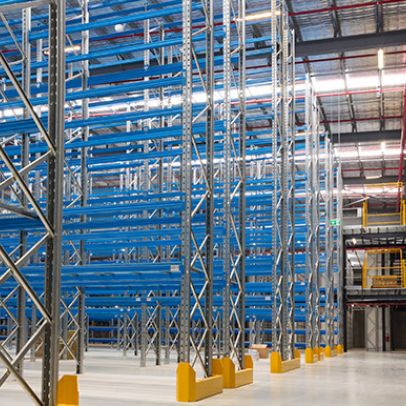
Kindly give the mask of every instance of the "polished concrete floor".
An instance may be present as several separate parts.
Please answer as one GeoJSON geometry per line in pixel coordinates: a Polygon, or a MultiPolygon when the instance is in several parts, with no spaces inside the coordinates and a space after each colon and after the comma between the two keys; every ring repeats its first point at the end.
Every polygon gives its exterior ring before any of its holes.
{"type": "MultiPolygon", "coordinates": [[[[257,406],[262,405],[293,406],[321,405],[336,406],[406,406],[406,352],[388,353],[375,353],[360,351],[352,351],[342,356],[311,365],[302,365],[301,369],[281,375],[269,375],[268,364],[264,359],[255,363],[255,384],[234,390],[225,390],[221,395],[198,402],[202,406],[257,406]]],[[[175,364],[156,367],[139,368],[139,361],[130,356],[124,359],[120,353],[114,350],[91,349],[86,355],[86,372],[79,378],[81,406],[127,406],[134,405],[151,406],[176,405],[175,396],[175,364]]],[[[31,405],[30,400],[19,388],[15,379],[11,379],[0,390],[0,406],[31,405]]],[[[38,373],[39,363],[32,364],[27,361],[25,375],[32,384],[38,384],[38,373]]],[[[73,368],[71,362],[63,362],[62,368],[63,372],[72,372],[73,368]]]]}

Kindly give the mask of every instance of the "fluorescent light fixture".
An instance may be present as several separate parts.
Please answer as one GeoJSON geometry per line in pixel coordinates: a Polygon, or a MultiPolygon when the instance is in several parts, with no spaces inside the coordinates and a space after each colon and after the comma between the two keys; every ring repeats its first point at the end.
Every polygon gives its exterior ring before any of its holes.
{"type": "MultiPolygon", "coordinates": [[[[245,21],[253,21],[271,18],[273,15],[272,11],[263,11],[265,12],[260,12],[252,14],[249,14],[245,16],[245,21]]],[[[276,16],[280,16],[282,11],[278,10],[275,13],[276,16]]]]}
{"type": "Polygon", "coordinates": [[[126,28],[126,24],[116,24],[114,27],[114,28],[117,33],[121,33],[124,32],[125,28],[126,28]]]}
{"type": "Polygon", "coordinates": [[[368,149],[366,150],[362,149],[358,152],[357,150],[344,150],[337,149],[336,156],[342,160],[349,160],[358,158],[362,160],[373,159],[378,159],[382,158],[382,153],[386,157],[400,157],[400,147],[386,148],[386,144],[384,147],[381,145],[381,150],[377,149],[368,149]]]}
{"type": "MultiPolygon", "coordinates": [[[[368,89],[374,89],[380,86],[378,74],[374,75],[364,76],[347,74],[346,78],[347,80],[348,89],[346,89],[344,79],[330,77],[332,78],[320,79],[312,78],[314,88],[317,93],[321,93],[338,91],[368,89]]],[[[386,87],[397,86],[402,86],[406,85],[406,73],[391,73],[385,72],[382,78],[382,86],[386,87]]],[[[297,91],[303,89],[295,87],[297,91]]]]}
{"type": "Polygon", "coordinates": [[[382,78],[382,85],[385,86],[392,86],[405,85],[406,83],[406,72],[400,73],[394,73],[388,74],[387,71],[386,71],[382,78]]]}
{"type": "MultiPolygon", "coordinates": [[[[66,46],[65,49],[65,53],[67,54],[79,51],[81,50],[81,46],[79,45],[74,45],[72,46],[66,46]]],[[[49,51],[50,50],[46,49],[42,52],[46,55],[49,55],[49,51]]]]}
{"type": "Polygon", "coordinates": [[[378,50],[378,55],[377,53],[378,61],[378,69],[383,71],[385,63],[385,58],[384,51],[382,48],[378,50]]]}

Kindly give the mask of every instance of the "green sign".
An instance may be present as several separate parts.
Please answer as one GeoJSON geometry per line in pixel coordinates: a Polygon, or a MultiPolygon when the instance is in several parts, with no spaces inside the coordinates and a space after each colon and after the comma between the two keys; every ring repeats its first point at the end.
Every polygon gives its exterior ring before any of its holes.
{"type": "Polygon", "coordinates": [[[340,224],[340,220],[338,219],[334,219],[330,220],[330,225],[333,226],[339,226],[340,224]]]}

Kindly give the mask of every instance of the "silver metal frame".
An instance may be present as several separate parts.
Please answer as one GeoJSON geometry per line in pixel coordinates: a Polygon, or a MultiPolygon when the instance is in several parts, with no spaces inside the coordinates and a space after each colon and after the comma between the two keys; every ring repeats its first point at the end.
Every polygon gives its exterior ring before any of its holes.
{"type": "Polygon", "coordinates": [[[333,220],[334,212],[334,170],[332,144],[328,138],[325,141],[325,182],[324,207],[325,211],[325,271],[324,275],[325,295],[325,323],[326,327],[325,344],[332,349],[334,348],[334,318],[335,314],[334,307],[334,237],[334,229],[331,221],[333,220]]]}
{"type": "Polygon", "coordinates": [[[189,363],[193,366],[197,363],[205,376],[212,376],[212,311],[213,289],[213,228],[214,194],[213,164],[214,152],[213,146],[214,142],[214,45],[213,0],[206,0],[202,1],[204,20],[203,27],[194,32],[192,25],[192,0],[183,0],[183,39],[182,60],[184,76],[182,126],[183,130],[182,139],[182,189],[185,205],[182,215],[182,246],[181,253],[183,265],[180,318],[180,361],[189,363]],[[207,99],[204,107],[198,112],[194,114],[193,97],[193,90],[196,86],[193,80],[194,65],[201,81],[199,83],[205,90],[207,99]],[[193,129],[193,123],[200,118],[206,122],[206,129],[203,142],[206,150],[205,160],[201,157],[193,129]],[[201,194],[196,203],[192,197],[192,188],[194,184],[192,164],[195,154],[201,174],[200,179],[201,194]],[[195,38],[200,32],[205,34],[204,46],[205,70],[201,69],[195,50],[195,38]],[[196,215],[203,210],[205,214],[203,237],[198,240],[196,229],[196,215]],[[201,320],[201,333],[195,338],[190,329],[194,318],[201,320]]]}
{"type": "Polygon", "coordinates": [[[244,369],[245,340],[245,263],[246,251],[245,247],[246,169],[246,94],[245,66],[246,62],[245,39],[245,1],[223,0],[223,16],[224,38],[223,46],[224,94],[224,198],[224,222],[225,228],[223,254],[224,265],[225,287],[223,302],[223,356],[231,357],[239,369],[244,369]],[[232,109],[232,93],[234,89],[238,95],[238,109],[232,109]],[[236,72],[233,70],[232,55],[238,55],[238,59],[236,72]],[[236,36],[232,42],[232,29],[235,25],[236,36]],[[231,44],[235,44],[233,50],[231,44]]]}
{"type": "Polygon", "coordinates": [[[289,28],[288,17],[284,1],[271,0],[272,22],[271,32],[272,44],[272,106],[273,110],[272,133],[272,173],[274,185],[272,204],[272,244],[273,264],[272,277],[273,295],[272,318],[272,344],[274,352],[280,352],[283,360],[288,360],[294,357],[294,258],[294,192],[295,175],[294,152],[295,127],[293,118],[294,112],[294,77],[292,63],[294,66],[294,49],[293,35],[289,28]]]}
{"type": "MultiPolygon", "coordinates": [[[[27,340],[20,334],[17,353],[13,356],[4,347],[0,345],[0,358],[7,370],[0,380],[3,384],[9,375],[13,375],[37,405],[55,405],[58,376],[60,325],[60,280],[62,233],[63,181],[64,157],[64,136],[65,76],[65,0],[49,2],[49,110],[48,129],[46,129],[30,102],[29,91],[30,83],[28,79],[29,67],[27,58],[25,66],[25,82],[21,84],[7,59],[0,52],[0,62],[10,82],[24,103],[26,115],[31,117],[37,126],[40,136],[49,148],[41,157],[30,163],[26,160],[20,169],[16,167],[7,154],[4,148],[0,146],[0,155],[1,159],[12,175],[1,182],[1,191],[16,183],[23,197],[22,207],[30,205],[34,210],[29,214],[39,220],[44,227],[44,231],[35,244],[30,247],[26,246],[21,251],[17,260],[0,245],[0,257],[7,269],[0,278],[2,284],[12,277],[20,288],[21,299],[27,295],[40,315],[35,332],[27,340]],[[41,336],[43,341],[42,394],[40,395],[33,389],[22,375],[21,366],[22,359],[36,344],[41,336]],[[45,244],[47,249],[45,263],[45,287],[43,299],[38,295],[20,270],[45,244]],[[46,211],[41,208],[36,198],[30,190],[28,174],[46,159],[48,164],[46,211]]],[[[33,1],[0,8],[1,13],[13,9],[20,9],[46,4],[42,1],[33,1]]],[[[25,19],[25,34],[29,31],[29,11],[23,11],[25,19]]],[[[23,35],[24,44],[22,48],[26,53],[29,49],[28,35],[23,35]]],[[[28,156],[28,137],[25,137],[27,151],[22,155],[28,156]]],[[[26,323],[25,316],[21,315],[20,323],[26,323]]],[[[19,214],[18,210],[13,212],[19,214]]]]}
{"type": "Polygon", "coordinates": [[[320,255],[320,216],[319,212],[320,198],[320,171],[319,164],[320,140],[319,117],[319,108],[317,103],[317,99],[309,78],[307,78],[306,87],[305,105],[306,137],[306,162],[305,166],[306,172],[306,211],[305,215],[307,236],[306,237],[306,342],[306,348],[314,349],[320,346],[319,305],[320,300],[319,285],[320,255]]]}
{"type": "Polygon", "coordinates": [[[336,211],[336,217],[338,221],[336,231],[336,253],[335,259],[337,270],[335,279],[337,288],[337,308],[336,312],[337,324],[337,344],[344,345],[344,305],[343,301],[344,289],[344,281],[343,272],[344,268],[343,259],[344,251],[343,242],[343,198],[342,193],[343,185],[341,165],[339,162],[336,171],[336,202],[337,206],[336,211]]]}

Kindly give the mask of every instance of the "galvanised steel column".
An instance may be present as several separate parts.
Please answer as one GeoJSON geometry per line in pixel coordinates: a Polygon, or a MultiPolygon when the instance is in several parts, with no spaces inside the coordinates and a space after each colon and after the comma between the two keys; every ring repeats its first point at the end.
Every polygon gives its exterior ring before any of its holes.
{"type": "MultiPolygon", "coordinates": [[[[89,180],[87,164],[87,156],[89,149],[86,147],[81,147],[81,170],[80,174],[81,178],[80,182],[81,190],[81,207],[86,207],[88,203],[89,187],[89,180]]],[[[81,62],[82,66],[82,90],[85,91],[89,89],[89,78],[90,74],[89,69],[89,60],[87,59],[81,62]]],[[[90,35],[89,30],[82,31],[81,51],[83,55],[87,55],[90,49],[89,44],[90,43],[89,36],[90,35]]],[[[82,16],[82,24],[89,24],[89,17],[88,0],[80,0],[80,4],[82,16]]],[[[89,98],[82,99],[82,119],[86,120],[90,117],[89,110],[89,98]]],[[[80,264],[84,266],[88,261],[85,249],[85,240],[80,240],[80,264]]],[[[82,126],[82,141],[87,143],[89,136],[89,126],[82,126]]],[[[87,218],[87,215],[81,215],[81,222],[86,222],[87,218]]]]}
{"type": "MultiPolygon", "coordinates": [[[[204,13],[206,17],[206,52],[205,75],[205,81],[207,97],[206,126],[206,165],[205,169],[206,173],[206,238],[205,249],[206,263],[202,266],[206,268],[206,282],[208,283],[204,296],[205,316],[207,324],[207,332],[204,344],[205,362],[205,369],[208,376],[212,376],[212,360],[213,356],[212,337],[212,327],[213,287],[213,267],[214,225],[214,126],[214,28],[214,19],[213,0],[205,0],[203,3],[204,13]]],[[[200,247],[196,244],[196,250],[200,252],[200,247]]],[[[202,255],[198,252],[196,252],[197,256],[202,255]]]]}
{"type": "MultiPolygon", "coordinates": [[[[31,46],[30,42],[31,22],[31,9],[27,8],[22,10],[22,56],[23,60],[22,65],[22,86],[27,97],[31,99],[31,46]]],[[[16,353],[18,354],[23,347],[27,339],[27,332],[26,303],[26,293],[23,287],[19,287],[18,292],[18,303],[17,307],[18,325],[18,331],[16,343],[16,353]]],[[[21,157],[21,168],[26,167],[29,163],[29,134],[22,134],[21,157]]],[[[27,231],[20,231],[20,258],[24,255],[27,249],[27,231]]],[[[23,193],[21,197],[22,208],[27,209],[28,200],[23,193]]],[[[27,108],[24,108],[23,118],[28,120],[30,115],[27,108]]],[[[23,358],[16,367],[22,374],[23,370],[23,358]]],[[[23,175],[24,182],[28,182],[28,175],[23,175]]]]}
{"type": "Polygon", "coordinates": [[[182,281],[180,329],[181,340],[180,345],[180,358],[182,363],[188,363],[193,367],[197,361],[203,372],[204,376],[212,376],[212,310],[213,280],[213,219],[214,203],[213,186],[214,99],[213,95],[214,87],[214,67],[213,0],[206,0],[202,2],[203,12],[205,19],[205,29],[199,28],[199,32],[205,33],[205,39],[201,41],[204,45],[205,63],[205,70],[202,70],[193,50],[193,40],[197,41],[192,35],[192,0],[183,0],[183,38],[182,61],[184,78],[183,95],[182,134],[182,189],[185,204],[182,216],[182,281]],[[206,102],[204,107],[194,116],[192,105],[193,84],[193,61],[203,88],[206,92],[206,102]],[[202,141],[198,140],[201,146],[205,147],[206,157],[203,161],[193,130],[193,122],[198,119],[206,121],[206,129],[202,141]],[[197,203],[192,198],[193,174],[192,161],[195,153],[201,175],[195,182],[200,186],[201,193],[197,198],[197,203]],[[202,321],[201,334],[195,339],[190,330],[191,323],[194,318],[202,321]],[[204,209],[205,218],[204,226],[199,228],[198,234],[195,217],[204,209]],[[193,299],[193,307],[191,303],[191,295],[193,299]],[[193,348],[193,357],[190,356],[193,348]]]}
{"type": "Polygon", "coordinates": [[[138,319],[138,314],[135,309],[134,314],[134,315],[131,321],[132,331],[132,344],[134,351],[134,355],[137,356],[138,356],[139,343],[139,333],[138,328],[139,324],[138,319]]]}
{"type": "Polygon", "coordinates": [[[170,329],[171,322],[170,324],[170,310],[169,306],[165,306],[164,330],[165,350],[165,364],[169,364],[170,362],[171,338],[170,329]]]}
{"type": "Polygon", "coordinates": [[[239,248],[241,257],[240,262],[239,275],[240,307],[238,312],[242,330],[238,341],[239,351],[239,361],[241,369],[245,369],[245,294],[246,272],[246,85],[246,12],[246,7],[245,0],[239,0],[238,5],[238,17],[237,26],[239,45],[239,61],[238,65],[239,79],[238,99],[240,108],[239,115],[239,157],[237,158],[238,168],[238,172],[240,177],[239,206],[239,248]]]}
{"type": "Polygon", "coordinates": [[[83,372],[85,345],[86,318],[85,311],[85,293],[83,288],[78,288],[78,305],[77,324],[78,330],[77,343],[76,366],[76,373],[79,374],[83,373],[83,372]]]}
{"type": "Polygon", "coordinates": [[[45,306],[51,317],[51,323],[45,328],[42,391],[42,400],[45,406],[53,406],[56,401],[56,392],[58,379],[60,322],[60,284],[62,237],[63,182],[64,178],[64,128],[65,120],[64,116],[65,100],[65,57],[66,31],[65,26],[66,18],[65,14],[66,8],[65,0],[59,0],[50,3],[49,40],[49,108],[48,133],[55,146],[55,152],[48,160],[48,185],[47,208],[48,219],[53,231],[53,237],[48,241],[47,252],[47,259],[45,281],[45,306]]]}
{"type": "Polygon", "coordinates": [[[339,163],[337,167],[336,177],[337,193],[336,195],[337,207],[336,217],[337,221],[337,244],[336,259],[338,268],[336,285],[337,287],[337,315],[338,337],[338,351],[343,352],[344,336],[344,306],[343,302],[344,286],[345,281],[343,275],[344,266],[343,261],[344,245],[343,238],[343,200],[342,191],[343,187],[342,183],[342,172],[341,163],[339,163]]]}
{"type": "Polygon", "coordinates": [[[180,362],[190,363],[190,306],[191,302],[190,297],[191,271],[191,232],[192,210],[192,130],[193,111],[192,109],[193,81],[192,52],[192,0],[182,0],[183,13],[182,22],[182,33],[183,37],[182,56],[182,62],[184,82],[183,87],[182,136],[182,144],[181,189],[184,194],[184,209],[182,215],[181,253],[183,262],[183,270],[181,292],[180,325],[180,362]]]}
{"type": "MultiPolygon", "coordinates": [[[[12,374],[36,404],[47,405],[54,405],[58,377],[59,345],[59,327],[60,275],[62,224],[62,201],[64,138],[64,101],[65,49],[64,45],[65,33],[65,3],[61,1],[50,6],[49,19],[50,34],[49,55],[50,66],[48,78],[49,82],[49,126],[47,130],[34,109],[24,87],[29,88],[28,64],[26,64],[23,74],[25,84],[21,85],[4,55],[0,51],[0,62],[9,80],[36,126],[40,137],[48,148],[25,167],[19,168],[15,166],[4,148],[0,145],[0,155],[3,165],[7,168],[11,175],[0,183],[0,193],[9,188],[9,193],[2,193],[2,200],[14,192],[13,186],[15,182],[24,196],[22,207],[12,206],[6,209],[18,215],[23,215],[37,219],[42,228],[36,242],[28,248],[28,239],[23,243],[27,245],[19,258],[14,261],[13,257],[17,251],[9,254],[0,243],[0,257],[7,270],[0,275],[0,284],[13,278],[18,288],[22,288],[31,300],[31,306],[41,315],[35,330],[13,358],[4,346],[0,346],[0,358],[6,369],[0,377],[0,387],[12,374]],[[43,342],[42,399],[20,373],[18,367],[25,356],[36,344],[42,335],[43,342]],[[47,254],[45,262],[45,304],[21,271],[47,242],[47,254]],[[46,213],[44,212],[29,184],[31,177],[27,174],[48,160],[46,213]],[[26,210],[24,201],[29,202],[32,210],[26,210]]],[[[0,12],[7,11],[8,7],[15,9],[22,9],[28,5],[37,5],[37,3],[17,3],[0,6],[0,12]]],[[[31,142],[27,144],[28,137],[24,137],[25,155],[31,142]]],[[[32,138],[34,146],[39,140],[32,138]]]]}
{"type": "Polygon", "coordinates": [[[282,326],[281,349],[282,360],[287,360],[291,358],[290,345],[290,335],[289,331],[290,325],[290,287],[291,281],[290,277],[292,264],[289,261],[289,249],[290,245],[289,238],[290,229],[289,208],[290,191],[289,176],[289,155],[288,114],[287,85],[286,81],[287,77],[287,63],[286,59],[288,42],[287,44],[284,19],[283,16],[281,20],[282,52],[282,66],[280,86],[280,92],[282,93],[281,112],[280,143],[281,155],[280,153],[281,163],[280,175],[281,177],[281,210],[279,219],[281,234],[281,298],[283,302],[281,315],[282,319],[282,326]]]}
{"type": "MultiPolygon", "coordinates": [[[[33,304],[31,307],[31,320],[30,337],[34,336],[35,332],[36,332],[37,322],[37,310],[35,306],[33,304]]],[[[35,362],[36,358],[36,347],[35,342],[34,344],[31,348],[30,355],[30,360],[31,362],[35,362]]]]}
{"type": "Polygon", "coordinates": [[[125,357],[127,356],[128,342],[128,331],[129,325],[128,320],[129,322],[129,317],[127,312],[125,312],[123,316],[123,356],[125,357]]]}
{"type": "Polygon", "coordinates": [[[223,205],[224,209],[224,221],[223,262],[225,285],[223,297],[223,312],[225,316],[223,319],[223,331],[222,352],[224,357],[229,357],[232,352],[230,341],[231,334],[234,334],[234,324],[230,320],[230,297],[231,291],[230,286],[231,282],[230,277],[230,269],[234,260],[231,251],[231,223],[230,218],[232,214],[231,209],[231,144],[233,141],[231,107],[231,89],[232,71],[233,67],[231,61],[231,0],[223,0],[223,66],[224,98],[224,193],[223,197],[224,201],[223,205]]]}
{"type": "Polygon", "coordinates": [[[280,167],[279,162],[281,157],[280,144],[281,129],[280,120],[280,114],[281,96],[278,88],[281,84],[280,74],[280,49],[281,45],[279,40],[280,32],[280,15],[281,11],[277,0],[271,0],[271,7],[272,18],[271,25],[272,55],[272,109],[273,113],[272,128],[272,171],[273,185],[272,208],[272,254],[273,258],[272,281],[273,298],[272,309],[272,351],[276,353],[282,353],[282,341],[286,333],[286,326],[283,325],[283,318],[285,302],[285,290],[283,290],[284,283],[282,259],[283,253],[281,222],[282,197],[281,196],[282,191],[280,167]]]}
{"type": "Polygon", "coordinates": [[[155,314],[155,329],[156,327],[155,337],[153,337],[154,342],[153,340],[152,344],[156,343],[155,344],[156,365],[158,366],[161,365],[161,347],[162,317],[162,307],[159,303],[156,305],[155,314]]]}
{"type": "Polygon", "coordinates": [[[325,273],[325,287],[326,291],[325,308],[326,338],[325,336],[326,350],[326,355],[327,357],[334,347],[334,277],[333,271],[334,261],[334,252],[333,229],[332,223],[334,210],[333,193],[334,180],[333,165],[332,146],[330,140],[326,138],[325,153],[325,171],[326,175],[325,206],[325,262],[326,266],[325,273]]]}
{"type": "Polygon", "coordinates": [[[314,239],[313,206],[315,203],[315,198],[313,181],[314,161],[313,154],[315,153],[313,149],[313,133],[314,129],[312,120],[313,94],[310,80],[307,76],[306,84],[305,107],[305,121],[306,125],[305,144],[305,159],[306,187],[306,206],[305,210],[306,230],[306,279],[306,324],[306,349],[310,351],[311,356],[308,361],[306,357],[306,362],[313,361],[313,357],[312,352],[314,348],[314,310],[315,306],[314,299],[314,239]]]}
{"type": "Polygon", "coordinates": [[[313,256],[314,287],[313,291],[314,299],[314,347],[319,353],[320,347],[320,208],[321,199],[320,190],[320,112],[316,97],[313,97],[313,104],[312,113],[313,117],[312,120],[314,126],[314,130],[312,134],[314,152],[312,156],[313,160],[313,174],[314,200],[312,216],[313,238],[314,258],[313,256]]]}
{"type": "MultiPolygon", "coordinates": [[[[151,171],[150,158],[147,158],[139,168],[139,174],[143,191],[150,192],[152,185],[151,171]]],[[[149,44],[152,42],[151,33],[151,19],[145,19],[143,23],[143,36],[144,44],[149,44]]],[[[143,108],[144,112],[148,112],[150,109],[150,91],[147,87],[144,91],[144,104],[143,108]]],[[[146,49],[144,52],[144,70],[147,72],[151,64],[150,49],[146,49]]],[[[146,245],[141,248],[141,261],[149,261],[150,250],[146,245]]],[[[152,129],[152,118],[148,118],[142,121],[142,127],[144,131],[148,131],[152,129]]],[[[149,139],[143,142],[143,150],[144,154],[148,154],[150,151],[149,139]]],[[[149,218],[148,210],[146,210],[141,213],[142,218],[149,218]]],[[[144,11],[148,11],[149,0],[144,1],[144,11]]],[[[145,76],[143,81],[147,82],[150,80],[150,76],[145,76]]],[[[146,227],[147,231],[148,227],[146,227]]]]}
{"type": "Polygon", "coordinates": [[[142,303],[141,308],[141,327],[140,348],[140,366],[145,368],[146,364],[147,349],[148,341],[148,328],[147,324],[148,322],[147,309],[147,305],[144,303],[142,303]]]}
{"type": "Polygon", "coordinates": [[[287,178],[287,207],[286,216],[288,228],[286,238],[287,245],[286,249],[287,259],[287,298],[288,320],[287,318],[288,327],[287,331],[288,335],[288,356],[290,359],[294,358],[295,342],[295,301],[294,296],[295,274],[295,202],[295,176],[296,172],[295,159],[295,139],[296,135],[295,106],[295,50],[294,46],[295,42],[293,31],[289,27],[288,14],[285,9],[282,22],[283,38],[283,44],[282,48],[283,56],[283,91],[284,121],[283,125],[286,132],[287,178]]]}
{"type": "Polygon", "coordinates": [[[232,0],[223,0],[223,25],[224,31],[223,54],[224,82],[224,214],[225,233],[224,238],[224,263],[225,291],[223,301],[223,357],[230,357],[240,370],[244,368],[245,337],[245,219],[246,146],[245,75],[245,2],[240,0],[234,5],[232,0]],[[237,89],[238,101],[237,113],[232,114],[232,89],[237,89]],[[231,27],[235,24],[237,39],[235,49],[231,49],[232,39],[231,27]],[[238,74],[233,73],[232,55],[238,55],[238,74]],[[232,21],[231,14],[232,9],[237,12],[238,18],[232,21]],[[237,143],[237,148],[233,147],[237,143]]]}
{"type": "Polygon", "coordinates": [[[319,234],[320,222],[319,211],[320,207],[319,162],[319,111],[314,90],[308,77],[306,89],[306,121],[307,125],[306,144],[306,174],[307,178],[306,199],[306,218],[307,230],[306,253],[306,270],[307,274],[306,299],[306,347],[309,352],[305,362],[313,362],[313,355],[318,354],[320,344],[319,341],[319,299],[320,295],[319,290],[319,257],[320,247],[319,234]]]}
{"type": "Polygon", "coordinates": [[[294,108],[293,81],[290,65],[294,61],[293,54],[294,50],[291,43],[291,34],[283,1],[279,2],[272,0],[272,12],[272,93],[273,116],[272,135],[272,173],[274,186],[272,204],[272,244],[273,262],[272,283],[273,289],[272,338],[273,352],[280,354],[281,360],[288,360],[294,357],[294,265],[294,201],[294,153],[294,123],[291,117],[294,108]]]}
{"type": "MultiPolygon", "coordinates": [[[[0,183],[0,193],[10,187],[8,195],[2,192],[2,200],[14,192],[13,183],[17,184],[24,197],[30,204],[31,210],[26,210],[24,200],[21,207],[4,204],[7,210],[19,215],[24,215],[38,220],[41,227],[39,239],[31,246],[26,248],[20,257],[14,260],[12,255],[0,244],[0,257],[7,270],[0,275],[0,283],[4,283],[12,278],[31,300],[31,305],[35,307],[41,315],[36,330],[18,351],[14,359],[5,347],[0,347],[0,358],[7,370],[0,376],[0,387],[12,374],[35,403],[47,405],[54,404],[58,376],[59,310],[60,289],[59,282],[61,251],[61,238],[63,163],[64,123],[64,101],[65,47],[60,51],[56,45],[60,38],[65,39],[64,25],[65,17],[65,4],[61,2],[51,6],[49,16],[52,42],[49,48],[50,69],[49,76],[49,130],[46,129],[32,105],[30,99],[4,55],[0,51],[0,62],[11,86],[13,86],[36,126],[40,138],[44,140],[48,149],[27,167],[17,168],[4,148],[0,145],[0,155],[2,162],[7,168],[11,175],[0,183]],[[20,373],[18,367],[29,350],[34,347],[42,335],[44,347],[42,379],[43,387],[42,400],[20,373]],[[21,272],[21,268],[28,263],[47,242],[48,246],[46,261],[45,304],[21,272]],[[29,183],[30,179],[29,172],[48,159],[47,208],[45,213],[32,192],[29,183]]],[[[23,9],[28,4],[17,3],[8,6],[23,9]]],[[[27,64],[25,66],[25,86],[29,86],[27,64]]],[[[6,5],[0,7],[0,13],[8,9],[6,5]]]]}

